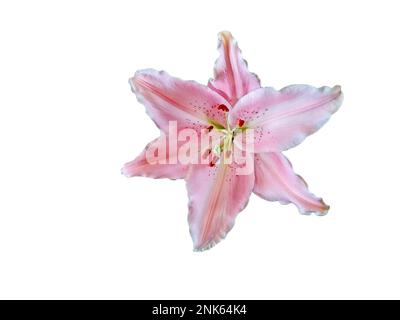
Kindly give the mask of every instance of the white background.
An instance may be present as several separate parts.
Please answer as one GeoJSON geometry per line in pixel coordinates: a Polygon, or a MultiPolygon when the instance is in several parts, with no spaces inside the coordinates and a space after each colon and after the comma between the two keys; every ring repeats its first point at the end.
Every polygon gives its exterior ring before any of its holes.
{"type": "Polygon", "coordinates": [[[187,299],[214,298],[400,298],[399,124],[400,120],[399,77],[400,72],[399,9],[396,1],[170,1],[2,1],[0,8],[0,298],[183,298],[187,299]],[[184,182],[141,178],[128,179],[120,175],[121,166],[136,156],[148,142],[158,136],[158,131],[130,90],[128,79],[136,70],[149,67],[163,69],[176,76],[205,83],[211,75],[217,54],[217,32],[229,29],[237,39],[251,70],[257,73],[265,86],[281,87],[292,83],[304,83],[316,86],[341,84],[345,97],[343,105],[326,126],[299,146],[286,153],[314,192],[332,206],[326,217],[301,216],[293,205],[284,206],[252,196],[248,207],[239,215],[233,230],[224,241],[210,251],[194,254],[187,224],[187,197],[184,182]]]}

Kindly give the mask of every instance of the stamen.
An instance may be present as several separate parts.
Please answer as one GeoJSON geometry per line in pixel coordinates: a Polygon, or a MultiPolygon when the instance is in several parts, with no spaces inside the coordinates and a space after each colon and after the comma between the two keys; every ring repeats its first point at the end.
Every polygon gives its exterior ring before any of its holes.
{"type": "Polygon", "coordinates": [[[207,129],[209,132],[213,130],[214,127],[212,125],[208,127],[207,128],[207,129]]]}
{"type": "Polygon", "coordinates": [[[219,159],[220,158],[216,156],[215,155],[209,163],[209,166],[212,167],[214,167],[219,159]]]}
{"type": "Polygon", "coordinates": [[[204,152],[202,157],[204,158],[202,159],[205,159],[211,154],[212,150],[210,149],[206,149],[208,150],[204,150],[206,151],[204,152]]]}
{"type": "Polygon", "coordinates": [[[245,121],[243,119],[239,119],[238,122],[238,126],[241,127],[244,125],[245,121]]]}
{"type": "Polygon", "coordinates": [[[223,104],[219,104],[221,105],[218,105],[217,109],[220,110],[224,111],[225,112],[229,112],[229,110],[227,106],[223,104]]]}

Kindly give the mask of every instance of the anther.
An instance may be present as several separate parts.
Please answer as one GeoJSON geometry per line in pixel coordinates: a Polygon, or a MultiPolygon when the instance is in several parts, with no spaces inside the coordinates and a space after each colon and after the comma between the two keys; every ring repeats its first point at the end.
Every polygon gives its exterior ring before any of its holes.
{"type": "Polygon", "coordinates": [[[245,121],[243,119],[239,119],[238,122],[238,126],[241,127],[244,125],[245,121]]]}
{"type": "Polygon", "coordinates": [[[225,112],[229,112],[229,110],[227,106],[223,104],[219,104],[221,105],[218,105],[217,109],[220,110],[224,111],[225,112]]]}
{"type": "Polygon", "coordinates": [[[209,166],[212,167],[214,167],[216,164],[219,158],[215,156],[214,156],[210,162],[209,161],[209,166]]]}
{"type": "Polygon", "coordinates": [[[211,154],[212,150],[211,149],[207,149],[207,151],[206,149],[203,155],[203,159],[205,159],[211,154]]]}

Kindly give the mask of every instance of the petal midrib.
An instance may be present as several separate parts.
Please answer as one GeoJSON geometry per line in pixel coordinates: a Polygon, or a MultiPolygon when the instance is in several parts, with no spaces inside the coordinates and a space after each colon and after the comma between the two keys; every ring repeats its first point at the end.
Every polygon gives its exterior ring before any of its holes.
{"type": "Polygon", "coordinates": [[[267,116],[263,119],[252,121],[248,124],[252,126],[257,126],[263,123],[269,122],[273,122],[293,115],[299,113],[303,113],[311,110],[317,108],[322,105],[327,104],[333,101],[337,98],[338,98],[341,93],[340,92],[335,95],[326,99],[314,103],[306,106],[299,109],[294,108],[294,110],[290,110],[279,114],[275,116],[271,116],[269,117],[267,116]]]}
{"type": "Polygon", "coordinates": [[[217,205],[223,189],[223,182],[225,178],[227,170],[227,165],[222,163],[222,160],[219,169],[218,167],[218,172],[217,177],[212,189],[211,189],[207,200],[207,204],[206,208],[207,212],[201,233],[201,242],[206,241],[205,236],[208,232],[211,224],[215,218],[215,214],[222,213],[222,212],[215,213],[215,209],[217,205]]]}
{"type": "MultiPolygon", "coordinates": [[[[286,182],[284,178],[275,170],[274,170],[270,168],[272,167],[268,166],[270,173],[278,179],[276,180],[279,180],[289,193],[293,195],[294,197],[307,203],[311,205],[311,207],[317,208],[320,206],[317,203],[306,198],[298,192],[296,191],[298,190],[293,190],[286,182]]],[[[277,161],[281,162],[280,160],[277,161]]],[[[275,157],[275,155],[272,156],[275,157]]]]}
{"type": "Polygon", "coordinates": [[[208,123],[206,115],[204,114],[199,113],[193,110],[173,99],[172,99],[158,90],[158,88],[147,82],[143,80],[139,79],[137,79],[133,80],[137,83],[137,85],[141,86],[149,90],[149,91],[170,104],[178,108],[175,108],[179,111],[190,115],[197,120],[201,120],[204,124],[208,123]]]}
{"type": "Polygon", "coordinates": [[[222,33],[222,40],[224,48],[225,59],[227,66],[227,72],[229,76],[233,81],[228,81],[229,85],[231,89],[231,101],[232,106],[236,103],[237,99],[236,79],[231,61],[231,56],[230,58],[231,53],[229,40],[228,40],[226,35],[222,33]]]}

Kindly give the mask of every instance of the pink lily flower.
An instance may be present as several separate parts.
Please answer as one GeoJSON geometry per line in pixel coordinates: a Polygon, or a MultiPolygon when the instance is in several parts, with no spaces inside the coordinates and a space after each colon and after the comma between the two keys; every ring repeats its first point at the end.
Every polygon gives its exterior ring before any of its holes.
{"type": "MultiPolygon", "coordinates": [[[[215,64],[215,75],[206,86],[172,77],[165,72],[148,69],[139,71],[130,80],[131,87],[139,102],[145,105],[147,112],[168,140],[170,121],[176,121],[178,131],[190,128],[199,133],[203,131],[219,134],[224,152],[233,152],[241,147],[232,142],[252,129],[254,136],[252,141],[247,141],[253,151],[251,156],[255,169],[247,174],[237,174],[237,169],[241,165],[223,162],[225,155],[221,150],[205,150],[212,157],[208,164],[184,163],[173,161],[162,163],[149,163],[145,152],[151,148],[158,148],[158,153],[163,152],[167,160],[177,158],[177,148],[172,149],[159,138],[150,143],[138,157],[124,166],[122,172],[127,176],[145,176],[156,178],[185,179],[189,198],[189,224],[195,250],[204,250],[210,248],[223,239],[233,226],[236,217],[245,207],[252,192],[269,201],[278,201],[284,204],[293,203],[301,213],[306,214],[313,212],[320,215],[326,214],[329,208],[321,199],[310,192],[304,180],[294,172],[290,163],[282,152],[299,144],[308,136],[319,129],[341,105],[343,97],[339,86],[317,88],[307,85],[291,85],[278,91],[269,87],[261,87],[258,77],[249,71],[236,42],[229,32],[220,32],[219,37],[219,49],[220,55],[215,64]]],[[[204,150],[199,149],[199,153],[203,154],[204,150]]]]}

